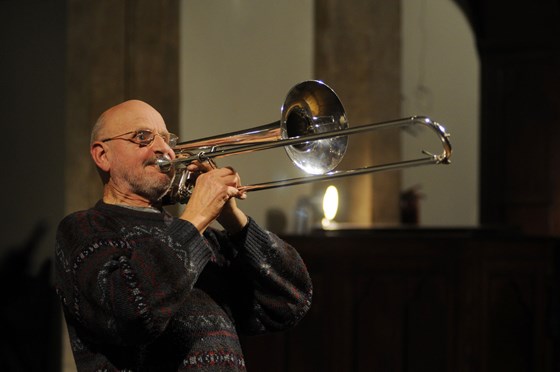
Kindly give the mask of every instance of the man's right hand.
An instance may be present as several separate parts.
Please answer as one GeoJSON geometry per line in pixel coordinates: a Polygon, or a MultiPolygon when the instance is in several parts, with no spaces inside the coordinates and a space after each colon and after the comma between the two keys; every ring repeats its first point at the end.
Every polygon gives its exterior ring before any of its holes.
{"type": "Polygon", "coordinates": [[[240,185],[240,179],[238,174],[231,168],[220,168],[208,170],[209,169],[198,165],[190,165],[191,170],[203,171],[196,179],[192,194],[180,218],[190,222],[202,233],[220,214],[223,208],[230,199],[234,197],[244,198],[246,194],[237,189],[240,185]]]}

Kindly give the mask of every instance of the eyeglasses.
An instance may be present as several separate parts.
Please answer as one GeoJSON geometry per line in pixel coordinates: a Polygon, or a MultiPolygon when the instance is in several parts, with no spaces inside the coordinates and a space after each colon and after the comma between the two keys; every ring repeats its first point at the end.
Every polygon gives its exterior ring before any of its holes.
{"type": "Polygon", "coordinates": [[[144,147],[152,145],[156,137],[156,136],[160,136],[164,141],[167,144],[171,147],[175,147],[179,137],[172,133],[162,134],[154,132],[150,130],[144,129],[140,130],[132,131],[119,135],[109,138],[101,140],[101,142],[107,142],[112,140],[119,139],[126,140],[139,145],[140,147],[144,147]],[[133,136],[129,138],[122,137],[130,134],[133,134],[133,136]]]}

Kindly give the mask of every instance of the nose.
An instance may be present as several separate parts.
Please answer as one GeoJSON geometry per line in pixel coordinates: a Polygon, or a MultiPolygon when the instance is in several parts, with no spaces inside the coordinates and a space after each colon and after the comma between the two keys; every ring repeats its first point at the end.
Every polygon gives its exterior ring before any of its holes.
{"type": "Polygon", "coordinates": [[[155,135],[155,136],[153,144],[152,144],[154,152],[158,153],[156,154],[166,155],[171,159],[175,159],[175,153],[169,145],[163,138],[160,134],[155,135]]]}

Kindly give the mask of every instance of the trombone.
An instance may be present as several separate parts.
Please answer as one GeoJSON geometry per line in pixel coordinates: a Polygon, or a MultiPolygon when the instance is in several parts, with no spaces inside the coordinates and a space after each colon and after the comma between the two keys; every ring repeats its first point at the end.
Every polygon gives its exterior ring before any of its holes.
{"type": "Polygon", "coordinates": [[[289,91],[281,110],[281,120],[245,130],[178,143],[173,149],[176,155],[176,159],[160,158],[155,161],[161,172],[175,171],[175,176],[171,186],[164,199],[166,204],[183,203],[187,202],[193,189],[197,174],[186,170],[188,164],[195,161],[203,162],[233,155],[283,147],[294,164],[308,174],[308,176],[242,186],[240,189],[246,191],[256,191],[321,181],[330,179],[432,164],[449,164],[452,151],[449,135],[443,126],[425,116],[417,116],[349,128],[347,118],[342,104],[336,94],[329,86],[318,80],[309,80],[297,84],[289,91]],[[348,144],[348,136],[374,130],[412,126],[424,126],[434,131],[441,141],[443,151],[439,154],[432,154],[423,150],[424,157],[392,163],[369,166],[347,170],[334,170],[343,158],[348,144]]]}

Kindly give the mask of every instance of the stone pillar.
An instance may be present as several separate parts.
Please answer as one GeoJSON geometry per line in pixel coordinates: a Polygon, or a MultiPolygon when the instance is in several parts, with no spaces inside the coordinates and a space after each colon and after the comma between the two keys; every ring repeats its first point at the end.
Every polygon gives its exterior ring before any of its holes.
{"type": "MultiPolygon", "coordinates": [[[[102,185],[89,154],[90,131],[99,114],[109,107],[128,99],[141,99],[155,107],[163,116],[170,131],[178,132],[179,72],[179,0],[125,0],[121,1],[103,0],[91,1],[67,0],[66,108],[65,151],[65,213],[87,208],[93,205],[102,195],[102,185]]],[[[63,331],[63,368],[65,372],[76,371],[65,327],[63,331]]]]}
{"type": "MultiPolygon", "coordinates": [[[[400,118],[400,3],[396,1],[364,0],[316,0],[315,41],[315,76],[329,85],[335,90],[345,107],[350,125],[355,126],[400,118]]],[[[391,171],[363,176],[344,178],[335,182],[341,194],[341,208],[338,220],[353,223],[378,226],[399,223],[399,210],[400,172],[391,171]]],[[[397,130],[376,131],[371,135],[355,135],[350,137],[349,150],[340,168],[346,168],[398,161],[400,157],[400,138],[397,130]]]]}
{"type": "Polygon", "coordinates": [[[179,99],[178,56],[179,5],[178,0],[164,0],[120,1],[102,0],[91,2],[68,0],[67,5],[67,91],[66,122],[65,207],[66,213],[91,206],[101,196],[101,183],[89,155],[89,137],[92,126],[101,112],[113,105],[132,98],[144,100],[161,112],[170,131],[176,131],[178,127],[178,103],[179,99]]]}

